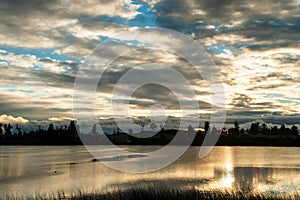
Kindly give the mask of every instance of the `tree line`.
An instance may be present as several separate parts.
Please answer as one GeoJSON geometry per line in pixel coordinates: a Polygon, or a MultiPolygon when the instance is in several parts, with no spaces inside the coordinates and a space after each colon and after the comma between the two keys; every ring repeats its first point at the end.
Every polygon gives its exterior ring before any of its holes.
{"type": "MultiPolygon", "coordinates": [[[[137,139],[117,129],[111,134],[97,134],[96,124],[92,125],[90,133],[80,133],[80,128],[76,122],[73,119],[68,125],[56,126],[52,123],[50,123],[47,129],[43,129],[40,125],[36,130],[32,130],[24,133],[18,125],[4,124],[0,124],[0,144],[21,144],[44,145],[80,145],[83,138],[88,139],[88,141],[93,141],[102,137],[108,136],[110,140],[117,144],[167,144],[177,134],[176,130],[165,130],[163,126],[153,125],[153,123],[149,123],[150,127],[154,132],[156,128],[160,127],[155,136],[147,139],[137,139]]],[[[209,133],[218,133],[221,135],[220,140],[220,144],[223,144],[221,140],[228,141],[229,139],[229,145],[234,141],[245,142],[240,138],[248,139],[255,138],[255,136],[263,136],[265,141],[272,136],[291,136],[299,138],[298,129],[295,125],[288,128],[283,124],[279,127],[275,126],[269,127],[264,123],[260,124],[259,122],[254,123],[253,122],[249,128],[241,128],[237,121],[234,122],[232,127],[228,129],[224,128],[222,130],[218,130],[214,127],[210,127],[208,120],[204,124],[203,129],[195,129],[189,125],[188,129],[189,131],[193,130],[198,131],[195,140],[199,140],[193,143],[198,145],[203,140],[205,135],[209,133]]],[[[149,132],[144,130],[144,125],[143,125],[139,134],[143,134],[149,132]]],[[[132,130],[130,129],[127,131],[132,135],[132,130]]]]}
{"type": "Polygon", "coordinates": [[[234,122],[234,127],[230,128],[227,131],[225,128],[222,130],[222,134],[228,134],[237,135],[241,134],[258,135],[297,135],[299,134],[298,129],[298,127],[294,125],[290,128],[288,128],[283,124],[282,123],[279,129],[277,125],[270,127],[269,127],[264,123],[260,124],[259,122],[253,123],[251,125],[249,129],[240,128],[240,127],[237,121],[234,122]]]}

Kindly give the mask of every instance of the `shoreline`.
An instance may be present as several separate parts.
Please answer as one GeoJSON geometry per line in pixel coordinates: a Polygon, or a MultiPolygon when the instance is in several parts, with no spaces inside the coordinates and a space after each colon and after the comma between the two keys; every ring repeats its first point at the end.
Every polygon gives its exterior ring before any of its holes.
{"type": "MultiPolygon", "coordinates": [[[[169,145],[170,143],[176,135],[175,133],[159,133],[153,137],[147,138],[138,138],[128,135],[124,133],[112,135],[82,135],[75,137],[69,137],[59,138],[51,136],[47,137],[13,136],[0,139],[0,146],[10,146],[14,145],[23,146],[73,146],[96,145],[110,145],[112,144],[122,146],[120,145],[135,146],[162,146],[169,145]],[[109,140],[108,142],[107,137],[109,140]]],[[[300,147],[300,136],[296,135],[227,135],[223,135],[219,136],[217,135],[214,137],[219,137],[215,145],[212,143],[204,145],[203,144],[206,135],[197,133],[190,146],[251,146],[282,147],[300,147]]],[[[180,141],[174,146],[179,146],[189,144],[187,141],[180,141]]]]}

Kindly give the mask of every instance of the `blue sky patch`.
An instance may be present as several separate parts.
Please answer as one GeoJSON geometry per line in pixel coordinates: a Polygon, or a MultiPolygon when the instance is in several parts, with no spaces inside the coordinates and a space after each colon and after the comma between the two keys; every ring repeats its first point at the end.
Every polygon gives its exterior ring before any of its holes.
{"type": "Polygon", "coordinates": [[[212,45],[208,47],[208,51],[212,52],[216,54],[224,54],[228,53],[225,51],[228,50],[232,53],[234,54],[238,53],[238,49],[235,48],[235,47],[223,44],[221,45],[212,45]]]}
{"type": "Polygon", "coordinates": [[[0,63],[5,63],[9,64],[9,61],[0,59],[0,63]]]}
{"type": "Polygon", "coordinates": [[[100,15],[96,17],[96,21],[101,21],[118,24],[127,26],[132,27],[141,27],[139,28],[146,27],[150,27],[154,28],[159,26],[156,23],[156,19],[157,17],[152,7],[147,3],[143,1],[139,0],[134,0],[130,3],[134,5],[137,5],[141,6],[136,9],[140,13],[135,16],[135,18],[131,19],[124,18],[120,16],[116,16],[100,15]]]}
{"type": "Polygon", "coordinates": [[[127,45],[140,46],[143,44],[137,40],[121,40],[116,38],[105,36],[100,36],[99,39],[100,37],[100,42],[110,42],[114,41],[115,42],[126,43],[127,45]]]}
{"type": "Polygon", "coordinates": [[[69,56],[58,54],[54,52],[57,49],[53,48],[25,48],[6,46],[0,46],[0,49],[3,50],[8,51],[3,55],[7,55],[8,53],[12,53],[16,55],[31,55],[35,56],[40,59],[44,59],[49,58],[61,61],[63,62],[64,61],[72,60],[73,58],[69,56]]]}

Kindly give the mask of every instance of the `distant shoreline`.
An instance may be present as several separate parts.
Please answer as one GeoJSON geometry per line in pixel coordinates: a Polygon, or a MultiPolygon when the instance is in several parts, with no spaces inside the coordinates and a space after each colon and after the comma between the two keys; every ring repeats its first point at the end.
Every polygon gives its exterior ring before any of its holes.
{"type": "MultiPolygon", "coordinates": [[[[151,137],[147,138],[142,138],[134,137],[125,133],[118,133],[110,135],[101,134],[93,134],[69,135],[67,136],[63,135],[59,136],[53,135],[37,135],[33,136],[27,135],[17,136],[19,135],[13,135],[8,137],[4,137],[0,138],[0,146],[9,145],[22,145],[45,146],[58,146],[83,145],[83,143],[87,145],[108,145],[104,141],[104,137],[108,137],[110,141],[116,145],[141,146],[164,146],[169,144],[175,136],[177,134],[177,130],[165,130],[159,132],[155,135],[151,137]]],[[[209,144],[205,146],[259,146],[282,147],[300,147],[300,135],[265,135],[259,134],[255,135],[243,134],[236,135],[220,135],[220,136],[216,144],[209,144]]],[[[191,145],[192,146],[202,146],[204,139],[206,134],[202,133],[197,133],[191,145]]],[[[187,130],[184,134],[188,134],[187,130]]],[[[183,140],[183,144],[177,144],[179,145],[185,144],[183,140]]]]}
{"type": "Polygon", "coordinates": [[[163,146],[168,145],[176,137],[176,145],[184,145],[191,144],[191,146],[203,146],[203,141],[205,141],[205,146],[271,146],[294,147],[300,147],[300,137],[298,127],[294,126],[287,129],[283,123],[280,128],[276,126],[268,128],[266,124],[252,123],[249,129],[240,128],[236,120],[233,128],[219,130],[214,127],[210,127],[208,120],[204,124],[204,128],[198,128],[195,130],[190,124],[187,128],[187,130],[165,129],[162,125],[157,132],[158,125],[152,124],[152,131],[145,131],[143,124],[140,133],[133,133],[132,129],[127,130],[129,134],[122,132],[118,129],[112,134],[105,133],[103,134],[98,134],[96,128],[96,124],[94,124],[90,133],[89,134],[81,133],[80,128],[76,121],[72,120],[68,126],[55,127],[54,124],[50,124],[47,130],[43,129],[39,126],[38,130],[33,130],[28,133],[22,132],[19,126],[15,124],[16,133],[12,133],[13,126],[6,124],[3,125],[4,131],[4,135],[1,128],[3,124],[0,124],[0,145],[83,145],[106,145],[110,144],[121,145],[158,145],[163,146]],[[217,140],[211,141],[206,141],[205,139],[208,134],[212,138],[217,140]],[[180,139],[175,136],[179,133],[181,134],[180,139]]]}

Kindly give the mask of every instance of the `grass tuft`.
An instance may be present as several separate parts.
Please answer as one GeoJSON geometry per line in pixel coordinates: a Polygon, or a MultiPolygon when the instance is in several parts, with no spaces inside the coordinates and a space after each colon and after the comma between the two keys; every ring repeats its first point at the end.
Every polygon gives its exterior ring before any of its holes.
{"type": "Polygon", "coordinates": [[[35,194],[31,196],[28,195],[22,196],[7,194],[0,196],[1,199],[14,200],[26,199],[27,200],[94,200],[146,200],[150,199],[157,200],[159,199],[164,200],[191,200],[195,199],[214,200],[220,200],[218,199],[227,200],[239,199],[242,200],[278,200],[282,199],[293,200],[300,199],[300,193],[296,192],[289,194],[285,194],[279,193],[279,194],[263,192],[244,192],[240,190],[207,190],[185,189],[180,189],[158,188],[150,186],[145,188],[114,189],[113,190],[104,192],[96,191],[89,193],[79,190],[74,193],[68,194],[63,191],[60,191],[56,193],[46,194],[48,195],[35,194]]]}

